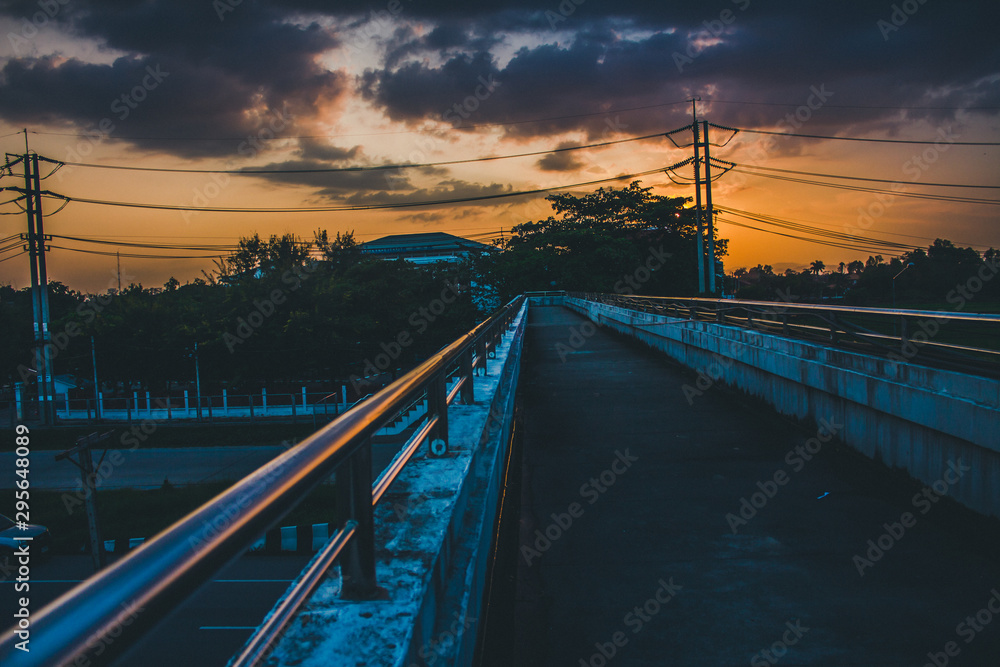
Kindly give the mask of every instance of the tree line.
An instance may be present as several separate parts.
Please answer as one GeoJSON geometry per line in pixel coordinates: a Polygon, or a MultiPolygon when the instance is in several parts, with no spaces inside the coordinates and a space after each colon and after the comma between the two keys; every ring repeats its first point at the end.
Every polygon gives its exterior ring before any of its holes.
{"type": "MultiPolygon", "coordinates": [[[[280,390],[281,383],[304,383],[320,388],[348,383],[360,394],[369,381],[415,365],[513,297],[526,291],[552,290],[680,296],[698,296],[696,219],[688,198],[658,196],[635,181],[622,189],[602,188],[586,195],[549,195],[553,216],[515,226],[508,235],[460,263],[417,265],[402,260],[386,261],[364,253],[352,233],[317,231],[309,242],[291,235],[242,238],[234,253],[216,262],[215,269],[183,285],[173,277],[160,288],[134,284],[100,294],[83,294],[55,281],[49,287],[55,373],[72,375],[85,385],[93,375],[91,336],[94,340],[100,381],[123,390],[171,388],[171,384],[193,382],[196,354],[204,393],[266,385],[280,390]]],[[[894,297],[899,306],[984,309],[1000,302],[1000,281],[990,281],[1000,268],[1000,252],[991,249],[983,255],[945,240],[888,260],[879,255],[841,265],[831,272],[818,260],[805,270],[777,273],[768,265],[739,269],[727,277],[720,272],[729,241],[719,237],[715,242],[719,286],[728,294],[747,299],[815,301],[835,299],[854,304],[888,306],[894,297]]],[[[6,340],[0,351],[0,385],[9,390],[15,382],[33,383],[34,355],[30,290],[0,286],[0,327],[6,340]]]]}

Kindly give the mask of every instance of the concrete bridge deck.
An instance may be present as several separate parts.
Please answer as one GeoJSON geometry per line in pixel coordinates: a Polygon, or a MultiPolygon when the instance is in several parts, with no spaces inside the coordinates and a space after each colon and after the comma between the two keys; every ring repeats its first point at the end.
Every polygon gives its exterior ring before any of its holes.
{"type": "Polygon", "coordinates": [[[1000,665],[1000,563],[996,521],[975,516],[940,494],[962,483],[964,461],[942,469],[935,491],[881,467],[829,440],[842,425],[796,426],[768,409],[706,382],[660,356],[591,326],[589,321],[561,307],[531,307],[520,389],[524,408],[522,489],[514,638],[495,664],[591,666],[614,665],[1000,665]]]}

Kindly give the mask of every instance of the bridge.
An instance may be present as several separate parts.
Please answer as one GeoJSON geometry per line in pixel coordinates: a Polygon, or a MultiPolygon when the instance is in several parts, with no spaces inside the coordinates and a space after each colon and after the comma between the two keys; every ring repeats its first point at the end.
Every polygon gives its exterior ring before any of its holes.
{"type": "Polygon", "coordinates": [[[159,623],[288,513],[309,490],[336,473],[338,525],[272,609],[235,649],[229,665],[793,665],[993,665],[1000,653],[1000,543],[1000,386],[997,369],[1000,316],[723,300],[539,293],[520,297],[409,373],[107,568],[0,637],[0,664],[150,664],[170,658],[142,652],[159,623]],[[424,402],[424,416],[385,469],[372,470],[371,438],[378,430],[424,402]],[[28,638],[30,653],[16,648],[28,638]]]}

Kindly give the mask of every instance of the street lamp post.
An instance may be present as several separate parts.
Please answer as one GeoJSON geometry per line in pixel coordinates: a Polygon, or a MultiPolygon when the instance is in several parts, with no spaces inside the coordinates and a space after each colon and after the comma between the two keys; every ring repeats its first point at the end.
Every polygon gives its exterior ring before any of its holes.
{"type": "Polygon", "coordinates": [[[195,341],[194,348],[194,354],[196,377],[196,396],[197,406],[196,413],[198,421],[201,421],[202,417],[202,402],[200,386],[200,377],[198,351],[198,343],[195,341]]]}

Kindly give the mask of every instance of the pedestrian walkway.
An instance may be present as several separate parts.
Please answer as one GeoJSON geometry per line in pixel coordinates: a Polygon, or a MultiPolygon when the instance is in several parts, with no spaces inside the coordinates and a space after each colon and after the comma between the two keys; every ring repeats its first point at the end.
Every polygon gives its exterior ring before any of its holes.
{"type": "Polygon", "coordinates": [[[942,461],[941,482],[929,490],[837,446],[831,439],[842,424],[795,426],[764,408],[614,336],[560,306],[530,309],[521,383],[524,419],[522,503],[517,588],[515,664],[555,666],[904,665],[1000,665],[1000,603],[1000,566],[996,524],[970,515],[941,498],[972,461],[942,461]]]}

